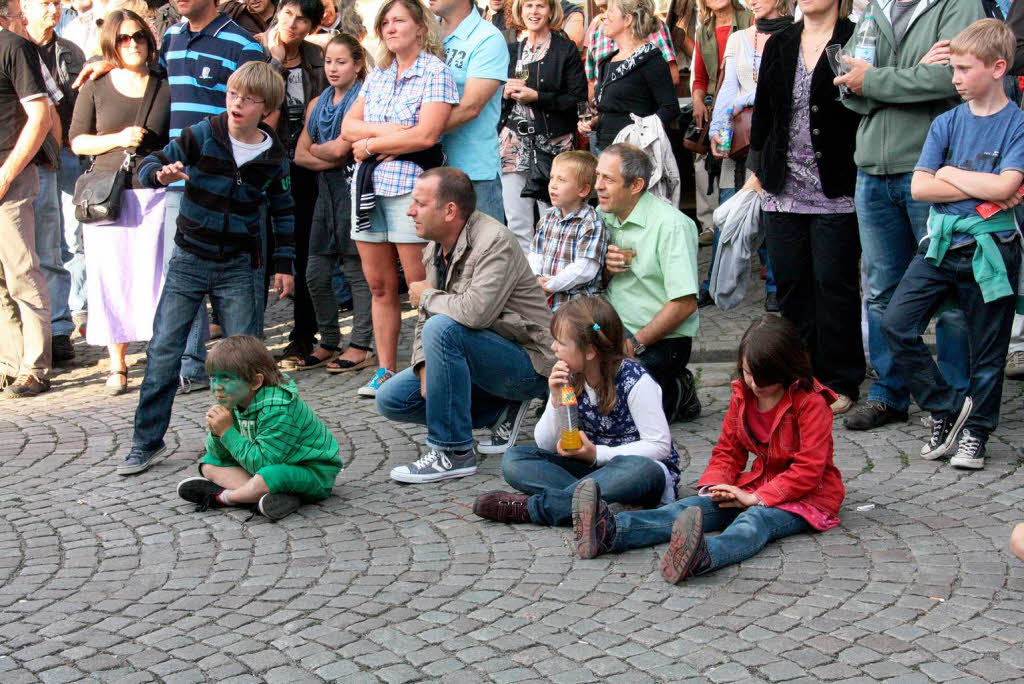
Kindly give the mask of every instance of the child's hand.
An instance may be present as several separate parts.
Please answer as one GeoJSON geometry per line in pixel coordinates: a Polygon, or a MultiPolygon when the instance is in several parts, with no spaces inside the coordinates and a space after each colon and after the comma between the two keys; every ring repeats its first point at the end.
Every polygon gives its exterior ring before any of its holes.
{"type": "Polygon", "coordinates": [[[189,181],[189,176],[183,172],[185,167],[183,163],[179,161],[168,165],[164,165],[156,174],[156,180],[161,184],[166,186],[181,180],[189,181]]]}
{"type": "Polygon", "coordinates": [[[719,504],[722,508],[745,508],[758,505],[761,503],[760,499],[754,494],[745,491],[732,485],[721,484],[712,486],[710,491],[712,500],[719,504]]]}
{"type": "Polygon", "coordinates": [[[553,408],[559,408],[561,405],[560,394],[562,386],[570,383],[570,371],[568,365],[563,361],[559,361],[555,363],[549,376],[549,388],[551,396],[551,404],[553,408]]]}
{"type": "Polygon", "coordinates": [[[546,284],[552,277],[543,276],[538,276],[537,279],[540,286],[543,292],[548,295],[553,294],[546,288],[546,284]]]}
{"type": "Polygon", "coordinates": [[[233,424],[233,419],[231,411],[220,405],[214,405],[208,411],[206,415],[207,427],[214,436],[221,437],[233,424]]]}
{"type": "Polygon", "coordinates": [[[567,450],[563,449],[561,439],[557,442],[556,449],[558,454],[564,457],[580,461],[585,463],[592,464],[596,462],[596,448],[583,431],[579,432],[582,444],[582,448],[575,450],[567,450]]]}

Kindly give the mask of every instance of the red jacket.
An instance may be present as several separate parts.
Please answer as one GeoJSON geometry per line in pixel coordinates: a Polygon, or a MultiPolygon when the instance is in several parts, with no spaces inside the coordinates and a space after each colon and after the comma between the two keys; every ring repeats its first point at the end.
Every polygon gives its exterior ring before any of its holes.
{"type": "Polygon", "coordinates": [[[757,399],[742,380],[732,382],[732,396],[717,444],[713,449],[710,461],[698,483],[698,487],[716,484],[731,484],[742,488],[757,482],[755,494],[768,506],[801,501],[829,515],[837,515],[845,496],[841,473],[833,463],[832,415],[830,405],[838,396],[815,380],[812,391],[802,390],[795,384],[788,389],[780,401],[772,427],[767,448],[755,442],[745,421],[747,403],[757,399]],[[750,453],[756,454],[750,471],[743,472],[750,453]]]}

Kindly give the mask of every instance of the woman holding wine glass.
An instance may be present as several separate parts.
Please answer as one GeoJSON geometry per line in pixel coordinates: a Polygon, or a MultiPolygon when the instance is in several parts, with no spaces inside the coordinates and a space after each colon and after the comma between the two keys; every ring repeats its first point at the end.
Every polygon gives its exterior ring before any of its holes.
{"type": "Polygon", "coordinates": [[[586,80],[579,52],[572,41],[552,31],[562,20],[562,10],[558,0],[514,0],[511,9],[511,20],[526,27],[526,37],[517,43],[510,43],[509,78],[503,92],[502,128],[499,137],[501,157],[503,202],[508,226],[516,236],[524,252],[530,252],[534,234],[536,205],[542,215],[548,208],[547,184],[551,161],[556,154],[573,149],[573,133],[577,120],[577,104],[586,101],[586,80]]]}
{"type": "Polygon", "coordinates": [[[852,0],[799,0],[803,19],[775,34],[765,47],[758,81],[769,86],[756,88],[749,163],[763,189],[763,217],[769,256],[775,272],[781,313],[797,326],[810,352],[815,376],[840,395],[832,407],[834,413],[844,413],[855,403],[866,370],[860,331],[859,259],[861,250],[853,198],[857,173],[854,161],[855,136],[860,117],[840,103],[825,49],[828,44],[846,44],[855,27],[847,18],[852,0]]]}
{"type": "Polygon", "coordinates": [[[604,35],[614,41],[618,48],[598,63],[595,91],[597,119],[589,123],[579,122],[580,133],[588,134],[594,131],[597,135],[595,154],[612,144],[617,134],[631,122],[630,113],[642,117],[657,115],[666,128],[679,117],[680,111],[669,68],[656,44],[648,41],[648,37],[659,28],[659,19],[655,16],[652,0],[610,0],[603,25],[604,35]]]}

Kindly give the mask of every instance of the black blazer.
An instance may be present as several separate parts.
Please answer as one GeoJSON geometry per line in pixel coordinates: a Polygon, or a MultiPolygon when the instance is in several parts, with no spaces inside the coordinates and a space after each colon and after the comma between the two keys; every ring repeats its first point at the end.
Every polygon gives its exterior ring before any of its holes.
{"type": "MultiPolygon", "coordinates": [[[[776,33],[768,40],[761,63],[751,127],[751,149],[746,166],[758,176],[764,189],[775,194],[782,191],[786,172],[789,131],[792,115],[792,94],[803,26],[801,21],[776,33]]],[[[855,139],[860,116],[838,101],[839,89],[833,83],[834,75],[824,50],[813,70],[810,97],[810,113],[811,139],[824,195],[829,198],[854,195],[857,169],[854,160],[855,139]]],[[[846,19],[839,19],[828,44],[839,43],[845,45],[854,31],[854,24],[846,19]]]]}
{"type": "MultiPolygon", "coordinates": [[[[557,137],[576,130],[577,122],[577,103],[587,101],[587,85],[582,62],[578,49],[572,41],[553,32],[548,52],[543,59],[530,65],[530,75],[526,82],[528,87],[538,91],[538,100],[530,105],[535,112],[535,122],[538,132],[549,138],[557,137]]],[[[510,55],[508,77],[514,77],[521,43],[513,42],[508,44],[510,55]]],[[[506,98],[503,102],[503,122],[515,101],[506,98]]]]}
{"type": "Polygon", "coordinates": [[[630,113],[643,117],[657,114],[666,130],[680,115],[680,109],[668,66],[659,49],[653,49],[643,55],[635,68],[622,78],[610,82],[609,77],[620,63],[611,61],[617,51],[608,56],[598,64],[598,82],[602,84],[597,109],[600,114],[596,131],[598,144],[602,149],[613,143],[614,139],[621,130],[632,123],[630,113]]]}

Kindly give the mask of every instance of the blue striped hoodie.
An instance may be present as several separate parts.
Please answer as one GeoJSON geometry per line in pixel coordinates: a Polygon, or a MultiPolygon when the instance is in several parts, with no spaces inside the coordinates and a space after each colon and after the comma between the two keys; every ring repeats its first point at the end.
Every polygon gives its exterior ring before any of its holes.
{"type": "Polygon", "coordinates": [[[274,273],[292,274],[294,255],[294,202],[290,190],[289,162],[286,150],[272,130],[262,122],[258,127],[274,141],[272,147],[239,167],[234,160],[225,113],[202,121],[186,128],[162,150],[146,156],[138,166],[138,176],[141,186],[153,188],[163,187],[155,177],[161,166],[181,161],[188,176],[177,222],[175,242],[180,248],[201,258],[217,262],[227,261],[241,254],[252,254],[254,267],[259,263],[261,248],[261,204],[269,200],[269,215],[275,239],[274,273]]]}

